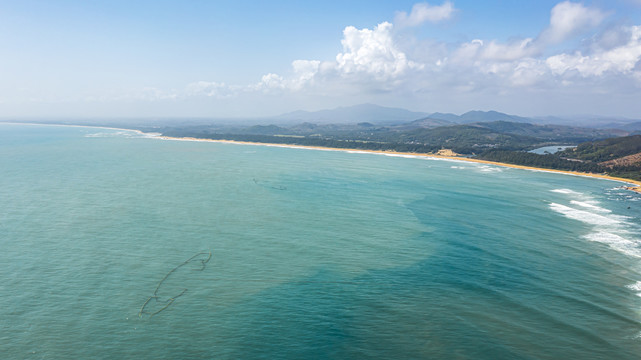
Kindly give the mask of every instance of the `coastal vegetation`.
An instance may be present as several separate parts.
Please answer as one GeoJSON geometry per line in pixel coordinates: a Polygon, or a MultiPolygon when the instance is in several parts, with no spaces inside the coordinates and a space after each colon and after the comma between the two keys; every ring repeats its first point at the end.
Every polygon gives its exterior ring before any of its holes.
{"type": "MultiPolygon", "coordinates": [[[[460,115],[435,113],[412,121],[393,120],[385,121],[383,117],[361,117],[359,122],[346,123],[348,113],[336,119],[344,121],[333,123],[326,119],[317,123],[310,121],[297,122],[292,119],[270,122],[247,119],[243,121],[224,119],[217,121],[202,119],[160,120],[156,122],[137,120],[123,120],[115,126],[151,133],[158,133],[168,137],[205,139],[363,150],[429,154],[441,154],[446,150],[463,157],[532,167],[601,174],[637,180],[641,180],[641,136],[635,128],[584,127],[563,125],[528,123],[530,119],[494,112],[473,112],[460,115]],[[568,144],[574,146],[555,153],[535,154],[530,150],[547,147],[566,147],[568,144]]],[[[293,113],[288,115],[294,117],[316,117],[318,113],[301,114],[293,113]]],[[[113,127],[114,123],[94,122],[90,125],[113,127]]],[[[70,125],[87,125],[87,123],[50,121],[70,125]]],[[[327,118],[337,114],[329,112],[324,114],[327,118]]]]}
{"type": "Polygon", "coordinates": [[[596,141],[584,142],[573,148],[569,148],[554,154],[537,154],[526,152],[521,152],[497,150],[490,151],[480,154],[477,158],[490,161],[543,168],[591,173],[600,173],[615,177],[627,178],[634,180],[641,180],[641,135],[633,135],[596,141]]]}
{"type": "Polygon", "coordinates": [[[641,180],[641,135],[623,136],[628,134],[620,130],[608,130],[557,125],[538,125],[520,122],[496,121],[440,126],[440,121],[426,118],[400,124],[384,126],[363,122],[356,124],[315,124],[309,122],[287,126],[277,125],[225,126],[207,125],[163,127],[160,131],[164,136],[279,144],[366,150],[435,154],[444,148],[466,157],[511,164],[561,170],[603,174],[637,180],[641,180]],[[553,154],[536,154],[527,151],[539,147],[574,144],[579,146],[553,154]]]}
{"type": "Polygon", "coordinates": [[[155,131],[167,136],[274,143],[374,150],[387,150],[417,152],[430,152],[445,148],[467,155],[476,155],[491,149],[512,150],[526,150],[549,145],[576,144],[586,141],[598,140],[626,134],[618,130],[606,130],[555,125],[538,125],[500,121],[440,126],[438,121],[431,119],[420,119],[412,122],[384,126],[363,122],[356,124],[326,124],[302,123],[288,126],[276,125],[258,125],[244,126],[221,125],[167,126],[157,129],[139,129],[145,131],[155,131]]]}
{"type": "Polygon", "coordinates": [[[518,151],[495,150],[491,150],[474,157],[478,159],[497,162],[541,168],[592,173],[605,173],[604,168],[598,164],[590,162],[585,162],[566,159],[560,157],[555,154],[540,154],[518,151]]]}
{"type": "Polygon", "coordinates": [[[575,148],[571,149],[567,149],[559,153],[559,156],[573,158],[585,161],[600,163],[613,160],[640,153],[641,151],[641,135],[630,136],[617,138],[611,138],[600,141],[591,142],[587,142],[580,144],[575,148]]]}

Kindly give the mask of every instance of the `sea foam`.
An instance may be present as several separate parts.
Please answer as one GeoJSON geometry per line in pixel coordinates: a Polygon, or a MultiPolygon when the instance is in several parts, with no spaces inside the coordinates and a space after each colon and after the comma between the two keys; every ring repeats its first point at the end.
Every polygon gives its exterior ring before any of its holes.
{"type": "Polygon", "coordinates": [[[555,189],[551,192],[567,195],[571,198],[568,205],[552,202],[549,205],[550,209],[566,217],[592,226],[592,232],[582,236],[585,240],[606,244],[612,249],[628,256],[641,258],[641,242],[637,239],[634,232],[628,231],[635,226],[628,221],[630,217],[613,214],[611,210],[597,205],[599,202],[585,194],[568,189],[555,189]]]}
{"type": "Polygon", "coordinates": [[[591,212],[586,210],[578,209],[556,203],[550,203],[550,208],[555,211],[564,215],[565,217],[580,221],[587,224],[601,226],[611,226],[618,225],[622,222],[613,217],[609,217],[591,212]]]}
{"type": "Polygon", "coordinates": [[[631,290],[636,291],[641,291],[641,281],[637,281],[636,283],[628,285],[626,287],[631,290]]]}
{"type": "Polygon", "coordinates": [[[631,240],[624,237],[620,235],[614,233],[599,231],[600,232],[591,233],[584,236],[583,237],[590,241],[598,242],[609,245],[613,249],[625,254],[629,256],[641,258],[641,249],[638,241],[631,240]]]}
{"type": "Polygon", "coordinates": [[[479,165],[481,166],[477,166],[477,169],[482,172],[502,172],[505,170],[502,168],[497,166],[479,165]]]}
{"type": "Polygon", "coordinates": [[[393,157],[410,158],[414,159],[421,158],[423,157],[416,155],[399,154],[395,154],[385,153],[384,155],[386,156],[393,157]]]}
{"type": "MultiPolygon", "coordinates": [[[[641,281],[637,281],[636,283],[632,284],[626,285],[627,288],[633,291],[635,291],[637,296],[641,297],[641,281]]],[[[641,332],[639,336],[640,338],[641,336],[641,332]]]]}
{"type": "Polygon", "coordinates": [[[554,189],[549,191],[563,194],[583,195],[582,193],[578,192],[568,189],[554,189]]]}
{"type": "Polygon", "coordinates": [[[595,201],[585,202],[575,200],[571,200],[570,203],[574,205],[576,205],[592,210],[603,213],[611,213],[611,210],[600,207],[596,205],[598,202],[595,201]]]}

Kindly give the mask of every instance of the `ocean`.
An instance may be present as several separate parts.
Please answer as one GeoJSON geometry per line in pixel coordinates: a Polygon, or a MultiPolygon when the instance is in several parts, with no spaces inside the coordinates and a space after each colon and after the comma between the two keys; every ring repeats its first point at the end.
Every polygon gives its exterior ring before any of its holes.
{"type": "Polygon", "coordinates": [[[206,142],[165,140],[132,131],[83,127],[0,124],[0,353],[4,359],[393,359],[639,359],[641,344],[641,195],[621,188],[622,182],[465,162],[419,157],[206,142]]]}

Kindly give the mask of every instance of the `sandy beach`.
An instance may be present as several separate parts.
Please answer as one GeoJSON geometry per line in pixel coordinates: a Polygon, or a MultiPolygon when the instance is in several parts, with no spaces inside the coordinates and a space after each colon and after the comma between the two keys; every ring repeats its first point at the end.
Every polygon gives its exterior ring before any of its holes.
{"type": "MultiPolygon", "coordinates": [[[[626,189],[641,193],[641,181],[637,181],[629,179],[614,177],[602,174],[587,173],[571,171],[541,168],[490,161],[463,157],[461,156],[453,156],[425,153],[415,153],[371,150],[342,148],[334,148],[313,146],[280,144],[270,143],[248,142],[228,140],[220,140],[185,137],[180,138],[178,137],[158,136],[154,138],[166,140],[209,142],[228,143],[233,144],[266,146],[317,150],[330,151],[336,151],[366,153],[399,156],[424,157],[470,162],[505,167],[535,171],[549,172],[576,176],[580,176],[611,180],[628,184],[631,186],[625,186],[626,189]]],[[[143,132],[138,131],[139,133],[144,134],[143,132]]]]}
{"type": "Polygon", "coordinates": [[[301,145],[297,145],[251,142],[228,140],[207,139],[188,137],[172,137],[142,132],[141,130],[101,126],[81,125],[53,124],[25,123],[19,122],[3,122],[9,124],[32,125],[65,126],[74,127],[83,127],[127,131],[131,131],[141,135],[156,139],[178,141],[213,142],[246,145],[278,147],[330,151],[336,151],[378,154],[392,156],[425,157],[469,162],[535,171],[550,172],[576,176],[590,177],[616,181],[628,184],[630,185],[624,188],[641,194],[641,181],[615,177],[601,174],[587,173],[571,171],[541,168],[476,159],[459,156],[455,156],[424,153],[415,153],[388,151],[383,151],[345,148],[335,148],[301,145]]]}

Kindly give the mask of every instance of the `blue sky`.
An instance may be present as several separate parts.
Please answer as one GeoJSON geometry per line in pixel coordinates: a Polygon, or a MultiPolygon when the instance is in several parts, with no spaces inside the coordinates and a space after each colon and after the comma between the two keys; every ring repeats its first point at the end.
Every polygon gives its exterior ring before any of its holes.
{"type": "Polygon", "coordinates": [[[641,118],[641,0],[559,1],[328,1],[318,2],[292,1],[0,1],[0,117],[134,117],[181,116],[226,117],[268,116],[300,109],[313,110],[366,103],[407,108],[412,110],[462,113],[471,110],[495,110],[521,115],[558,115],[593,114],[641,118]]]}

